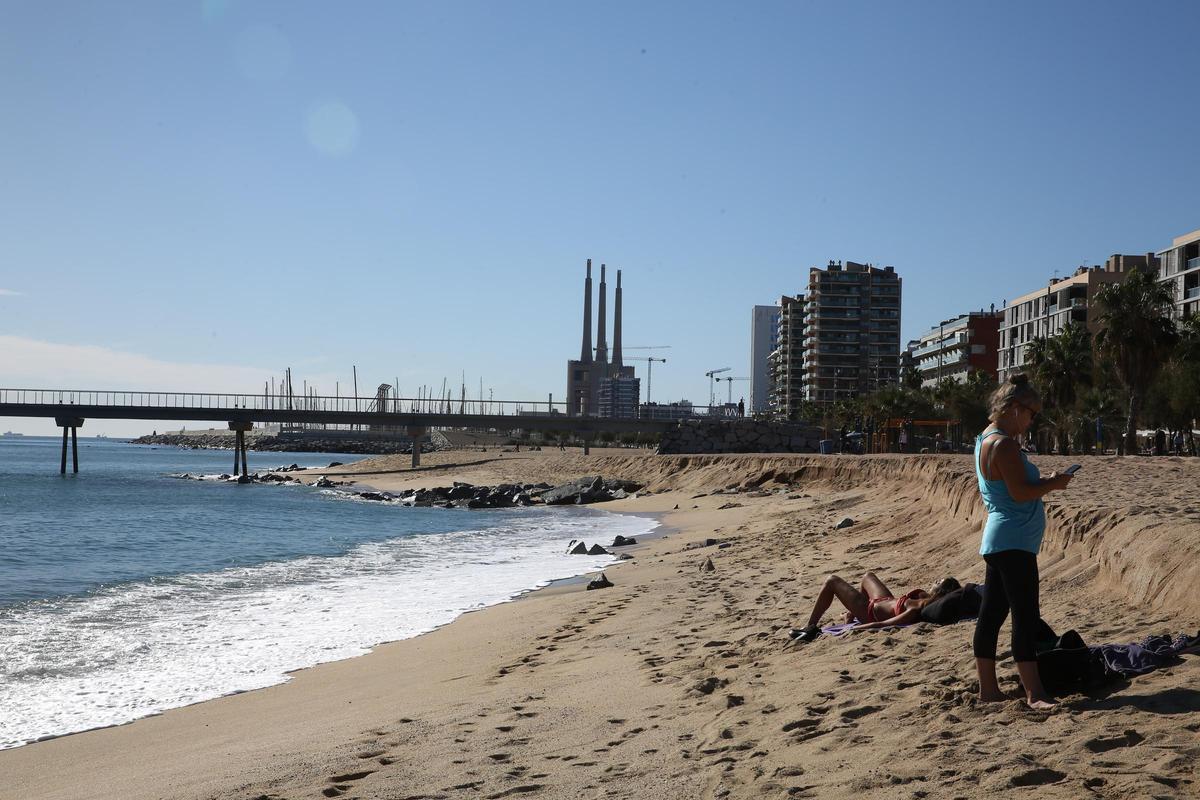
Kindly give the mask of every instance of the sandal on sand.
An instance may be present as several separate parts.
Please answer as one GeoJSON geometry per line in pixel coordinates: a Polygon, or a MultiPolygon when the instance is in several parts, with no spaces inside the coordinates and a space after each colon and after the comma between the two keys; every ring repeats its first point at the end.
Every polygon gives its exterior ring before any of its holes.
{"type": "Polygon", "coordinates": [[[801,629],[792,629],[789,635],[793,641],[809,642],[813,641],[821,635],[820,626],[812,625],[801,629]]]}

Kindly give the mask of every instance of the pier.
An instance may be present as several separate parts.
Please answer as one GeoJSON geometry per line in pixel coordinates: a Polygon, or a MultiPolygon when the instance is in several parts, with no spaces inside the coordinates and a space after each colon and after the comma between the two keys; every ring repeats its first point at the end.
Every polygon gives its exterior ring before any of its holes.
{"type": "MultiPolygon", "coordinates": [[[[567,414],[567,404],[552,401],[456,401],[421,398],[391,398],[380,404],[377,397],[336,397],[311,395],[298,398],[266,394],[183,393],[0,388],[0,416],[52,418],[63,431],[60,473],[66,473],[69,438],[74,472],[78,472],[77,430],[89,419],[168,420],[226,423],[235,434],[235,473],[246,474],[246,432],[258,424],[350,426],[371,429],[403,430],[413,441],[412,466],[420,464],[420,438],[432,428],[465,428],[573,433],[583,438],[587,453],[592,440],[600,433],[661,433],[676,425],[678,420],[614,418],[567,414]]],[[[710,409],[698,407],[694,411],[703,414],[710,409]]]]}

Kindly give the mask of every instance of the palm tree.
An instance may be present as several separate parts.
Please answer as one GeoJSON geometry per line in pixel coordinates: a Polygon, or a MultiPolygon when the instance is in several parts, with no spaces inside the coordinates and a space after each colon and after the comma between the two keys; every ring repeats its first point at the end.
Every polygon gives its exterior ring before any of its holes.
{"type": "Polygon", "coordinates": [[[1169,357],[1178,338],[1175,325],[1170,316],[1173,299],[1170,287],[1137,270],[1128,273],[1122,282],[1103,287],[1094,297],[1100,307],[1096,337],[1097,349],[1101,356],[1110,361],[1113,372],[1127,394],[1128,410],[1125,435],[1127,452],[1137,452],[1136,437],[1137,424],[1146,392],[1169,357]]]}
{"type": "Polygon", "coordinates": [[[1077,400],[1081,390],[1092,384],[1093,365],[1091,339],[1086,327],[1069,322],[1054,337],[1034,339],[1026,348],[1026,363],[1030,364],[1034,380],[1047,402],[1047,409],[1044,415],[1054,428],[1059,453],[1065,455],[1070,453],[1069,441],[1071,432],[1078,428],[1077,400]]]}
{"type": "Polygon", "coordinates": [[[1099,386],[1093,386],[1082,393],[1079,401],[1080,417],[1078,421],[1079,440],[1093,439],[1097,454],[1105,448],[1103,430],[1124,428],[1125,419],[1120,402],[1113,391],[1099,386]],[[1098,437],[1095,428],[1101,429],[1098,437]]]}

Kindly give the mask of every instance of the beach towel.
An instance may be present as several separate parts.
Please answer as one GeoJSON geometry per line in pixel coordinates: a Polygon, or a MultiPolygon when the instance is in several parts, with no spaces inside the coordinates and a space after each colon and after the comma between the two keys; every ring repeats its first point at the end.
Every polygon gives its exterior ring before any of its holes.
{"type": "MultiPolygon", "coordinates": [[[[854,621],[849,623],[840,623],[827,625],[821,628],[822,633],[835,636],[840,636],[858,627],[864,623],[858,621],[854,621]]],[[[915,623],[911,623],[904,625],[891,625],[879,630],[908,627],[915,623]]]]}
{"type": "Polygon", "coordinates": [[[1160,634],[1149,636],[1136,643],[1126,644],[1105,644],[1089,648],[1092,660],[1093,674],[1105,680],[1125,679],[1145,674],[1177,662],[1181,653],[1194,649],[1200,636],[1192,637],[1182,634],[1174,636],[1160,634]]]}

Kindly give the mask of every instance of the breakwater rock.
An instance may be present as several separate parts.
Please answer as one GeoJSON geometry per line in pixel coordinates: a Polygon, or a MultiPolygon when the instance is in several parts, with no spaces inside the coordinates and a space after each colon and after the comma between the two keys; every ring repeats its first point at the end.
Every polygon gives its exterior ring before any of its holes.
{"type": "Polygon", "coordinates": [[[619,480],[607,481],[598,476],[579,479],[556,487],[547,483],[501,484],[494,486],[478,486],[457,481],[451,486],[417,490],[398,494],[387,492],[360,492],[354,493],[362,499],[381,502],[392,502],[408,506],[460,508],[505,508],[536,505],[589,504],[625,498],[642,487],[638,483],[619,480]]]}
{"type": "Polygon", "coordinates": [[[804,424],[746,419],[727,420],[682,420],[677,427],[664,433],[658,450],[659,454],[743,453],[818,453],[822,430],[818,427],[804,424]]]}

